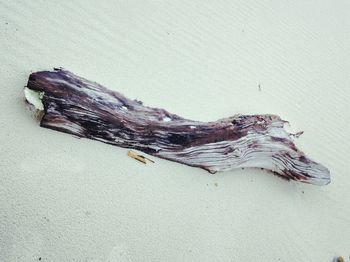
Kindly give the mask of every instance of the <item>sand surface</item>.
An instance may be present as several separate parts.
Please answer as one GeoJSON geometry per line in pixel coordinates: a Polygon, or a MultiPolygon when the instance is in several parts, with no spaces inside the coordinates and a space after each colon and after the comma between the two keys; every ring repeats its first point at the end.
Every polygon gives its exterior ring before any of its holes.
{"type": "Polygon", "coordinates": [[[350,109],[350,0],[329,1],[199,1],[39,1],[0,0],[0,146],[0,261],[270,261],[331,261],[338,254],[350,262],[350,109]],[[128,157],[127,150],[41,128],[26,107],[23,98],[23,88],[31,72],[60,66],[123,93],[128,97],[142,100],[146,105],[160,107],[188,118],[209,121],[239,113],[275,113],[290,121],[293,131],[306,131],[297,143],[299,147],[331,170],[332,184],[320,187],[285,181],[260,170],[240,170],[212,175],[202,170],[159,159],[154,164],[144,165],[128,157]]]}

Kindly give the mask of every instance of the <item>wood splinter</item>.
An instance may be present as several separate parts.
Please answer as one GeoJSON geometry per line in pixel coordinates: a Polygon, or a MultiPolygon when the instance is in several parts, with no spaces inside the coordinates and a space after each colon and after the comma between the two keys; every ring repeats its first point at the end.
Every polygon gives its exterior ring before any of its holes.
{"type": "MultiPolygon", "coordinates": [[[[266,169],[287,180],[294,180],[319,185],[325,185],[330,183],[330,172],[325,166],[312,160],[296,147],[292,139],[301,134],[292,135],[283,128],[286,122],[276,115],[267,114],[263,115],[236,115],[210,122],[203,122],[190,120],[171,113],[163,109],[144,106],[140,101],[129,99],[119,93],[108,89],[95,82],[90,81],[60,68],[53,71],[43,71],[30,74],[25,92],[26,100],[43,113],[40,122],[40,126],[67,133],[80,137],[92,139],[113,145],[138,150],[153,156],[159,157],[191,166],[202,168],[212,173],[247,167],[266,169]]],[[[141,162],[146,163],[146,158],[134,153],[128,154],[141,162]]]]}
{"type": "Polygon", "coordinates": [[[146,160],[150,161],[150,162],[154,163],[154,161],[142,155],[140,155],[135,152],[131,150],[128,151],[128,156],[137,160],[145,164],[147,163],[146,160]]]}

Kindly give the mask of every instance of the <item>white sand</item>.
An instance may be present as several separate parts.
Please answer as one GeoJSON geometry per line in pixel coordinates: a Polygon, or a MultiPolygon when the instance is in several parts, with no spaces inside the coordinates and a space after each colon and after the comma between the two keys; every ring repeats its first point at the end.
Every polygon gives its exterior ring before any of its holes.
{"type": "Polygon", "coordinates": [[[0,0],[0,72],[1,90],[0,141],[1,147],[0,170],[0,261],[117,261],[331,261],[335,255],[343,255],[349,262],[350,248],[350,115],[349,110],[350,88],[350,1],[245,1],[28,1],[0,0]],[[290,121],[294,131],[305,130],[297,144],[314,159],[326,165],[331,170],[332,182],[326,188],[285,181],[261,170],[240,170],[212,175],[202,170],[159,159],[153,164],[143,165],[127,156],[127,150],[41,128],[25,107],[22,91],[30,72],[49,69],[61,66],[87,78],[124,93],[127,97],[141,99],[148,105],[160,107],[189,118],[201,120],[213,120],[239,113],[275,113],[290,121]]]}

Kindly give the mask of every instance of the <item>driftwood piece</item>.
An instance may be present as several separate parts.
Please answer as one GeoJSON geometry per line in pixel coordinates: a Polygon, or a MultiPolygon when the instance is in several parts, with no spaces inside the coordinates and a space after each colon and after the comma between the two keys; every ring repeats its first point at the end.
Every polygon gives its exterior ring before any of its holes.
{"type": "Polygon", "coordinates": [[[202,168],[212,173],[244,167],[251,167],[267,169],[287,180],[293,180],[320,185],[324,185],[330,182],[329,170],[322,165],[313,161],[297,148],[292,140],[292,135],[285,131],[284,126],[285,122],[278,115],[237,115],[212,122],[202,122],[189,120],[168,112],[163,109],[147,107],[137,100],[131,100],[119,93],[108,89],[96,83],[80,77],[68,71],[60,69],[52,71],[44,71],[31,74],[26,88],[26,97],[28,102],[34,104],[36,98],[37,108],[44,110],[40,126],[122,147],[136,149],[155,156],[192,166],[202,168]],[[38,96],[33,99],[33,94],[38,96]]]}

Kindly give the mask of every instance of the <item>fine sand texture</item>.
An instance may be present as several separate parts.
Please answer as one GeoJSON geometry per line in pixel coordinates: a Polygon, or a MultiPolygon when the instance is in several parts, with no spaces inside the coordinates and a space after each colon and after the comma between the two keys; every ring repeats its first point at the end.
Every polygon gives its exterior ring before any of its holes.
{"type": "Polygon", "coordinates": [[[79,0],[47,1],[0,0],[0,147],[0,261],[76,261],[80,262],[159,261],[307,261],[330,262],[337,256],[343,256],[345,261],[350,261],[350,50],[350,0],[330,1],[248,1],[183,1],[96,1],[79,0]],[[141,100],[148,106],[163,108],[184,117],[201,121],[211,121],[237,114],[276,114],[289,121],[291,132],[305,131],[295,144],[308,155],[330,169],[332,182],[324,187],[285,181],[263,170],[247,169],[210,174],[206,171],[153,157],[154,163],[143,164],[128,156],[129,150],[39,127],[39,123],[24,101],[23,89],[31,72],[49,70],[54,67],[63,67],[83,77],[97,82],[130,98],[141,100]]]}

